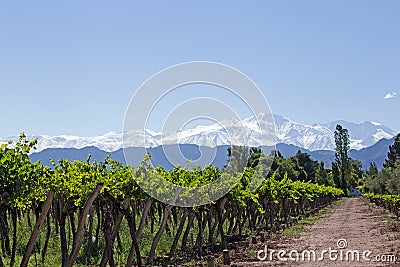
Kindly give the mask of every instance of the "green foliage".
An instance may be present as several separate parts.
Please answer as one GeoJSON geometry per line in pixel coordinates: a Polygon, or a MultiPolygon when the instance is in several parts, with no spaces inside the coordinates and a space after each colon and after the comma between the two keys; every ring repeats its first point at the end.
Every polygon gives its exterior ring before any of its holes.
{"type": "Polygon", "coordinates": [[[0,203],[17,208],[22,210],[26,209],[31,202],[37,200],[43,200],[43,191],[40,186],[44,177],[48,177],[49,169],[39,164],[39,162],[31,163],[28,155],[31,150],[35,148],[37,141],[36,139],[31,141],[27,140],[25,134],[21,133],[18,140],[14,145],[10,142],[0,147],[0,194],[1,196],[0,203]]]}
{"type": "Polygon", "coordinates": [[[295,156],[291,157],[291,158],[295,163],[295,168],[299,173],[299,175],[298,180],[305,181],[315,181],[315,178],[316,172],[318,168],[318,162],[311,159],[310,155],[306,153],[303,153],[299,150],[295,156]]]}
{"type": "Polygon", "coordinates": [[[287,198],[296,202],[300,197],[304,197],[311,201],[316,197],[323,195],[329,196],[336,197],[343,195],[343,190],[331,186],[321,185],[315,184],[310,182],[292,181],[286,174],[283,179],[279,181],[275,179],[275,173],[271,178],[264,180],[263,185],[259,188],[258,192],[259,196],[262,196],[276,203],[279,198],[287,198]]]}
{"type": "Polygon", "coordinates": [[[374,203],[387,209],[392,212],[398,217],[400,216],[400,195],[383,194],[365,193],[363,197],[374,203]]]}
{"type": "Polygon", "coordinates": [[[378,172],[376,164],[371,164],[369,169],[366,173],[366,179],[364,189],[363,187],[364,192],[371,192],[377,194],[387,194],[400,195],[400,157],[397,155],[400,151],[400,134],[396,138],[395,142],[389,149],[388,158],[384,165],[385,167],[379,172],[378,172]]]}
{"type": "Polygon", "coordinates": [[[385,162],[384,165],[385,168],[394,168],[396,160],[400,158],[400,133],[396,136],[394,144],[389,147],[388,157],[385,162]]]}
{"type": "Polygon", "coordinates": [[[332,165],[332,178],[336,187],[341,188],[343,188],[343,184],[341,174],[338,166],[336,162],[333,162],[332,165]]]}
{"type": "Polygon", "coordinates": [[[340,177],[340,181],[336,176],[335,178],[339,183],[334,182],[343,189],[347,190],[349,185],[349,181],[351,174],[351,162],[349,157],[348,152],[350,148],[350,138],[347,129],[343,128],[341,125],[337,125],[334,135],[335,142],[336,146],[335,161],[337,169],[336,171],[339,171],[340,177]]]}
{"type": "Polygon", "coordinates": [[[364,173],[364,172],[362,169],[362,163],[358,160],[350,159],[351,171],[351,173],[348,179],[348,183],[351,187],[355,187],[359,185],[359,181],[363,179],[364,173]]]}
{"type": "Polygon", "coordinates": [[[275,179],[279,180],[283,179],[286,174],[291,180],[297,180],[300,174],[296,165],[296,162],[290,159],[286,159],[282,157],[279,157],[275,158],[276,169],[274,172],[276,176],[275,179]]]}
{"type": "Polygon", "coordinates": [[[327,171],[324,167],[324,163],[322,162],[321,161],[318,165],[315,175],[315,181],[317,184],[330,186],[334,186],[334,183],[332,179],[331,180],[327,171]]]}
{"type": "Polygon", "coordinates": [[[367,170],[365,174],[366,174],[366,178],[369,178],[373,180],[377,175],[379,171],[377,166],[376,163],[370,163],[369,169],[367,170]]]}

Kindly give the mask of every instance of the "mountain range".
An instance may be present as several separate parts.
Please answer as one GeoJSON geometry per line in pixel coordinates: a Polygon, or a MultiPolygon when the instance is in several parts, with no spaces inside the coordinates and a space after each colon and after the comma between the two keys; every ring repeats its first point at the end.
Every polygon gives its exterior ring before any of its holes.
{"type": "MultiPolygon", "coordinates": [[[[61,135],[57,136],[41,135],[37,136],[38,138],[37,152],[50,148],[76,148],[78,149],[92,146],[107,152],[114,152],[124,147],[139,147],[154,148],[161,145],[188,144],[211,147],[235,144],[240,144],[240,140],[231,140],[228,136],[244,136],[249,146],[260,146],[265,145],[265,140],[271,141],[273,136],[264,137],[265,134],[259,130],[271,127],[271,123],[265,114],[261,114],[256,117],[251,117],[247,118],[242,121],[234,120],[225,121],[221,123],[205,126],[198,126],[193,129],[188,129],[177,132],[160,133],[149,130],[137,130],[125,133],[123,144],[123,134],[116,132],[109,132],[101,136],[89,137],[82,137],[70,135],[61,135]]],[[[388,127],[376,122],[353,123],[345,121],[336,121],[325,124],[315,124],[309,125],[298,123],[279,115],[274,115],[275,129],[275,142],[295,146],[309,151],[330,150],[335,150],[334,134],[335,128],[338,123],[349,131],[350,139],[350,148],[357,150],[369,147],[373,145],[382,139],[390,139],[396,135],[394,131],[388,127]]],[[[12,136],[13,137],[0,138],[0,143],[10,140],[16,141],[18,137],[12,136]]],[[[35,138],[35,136],[28,136],[29,140],[35,138]]]]}
{"type": "MultiPolygon", "coordinates": [[[[233,120],[225,121],[219,124],[208,125],[170,133],[160,133],[149,130],[136,130],[128,133],[123,139],[123,133],[110,132],[100,136],[90,137],[83,137],[68,135],[51,136],[47,135],[37,135],[38,141],[37,150],[30,155],[32,161],[40,160],[43,164],[51,166],[50,159],[58,160],[65,158],[72,160],[86,160],[90,153],[92,160],[102,161],[110,152],[112,158],[126,164],[125,160],[123,146],[128,147],[125,151],[132,155],[131,164],[138,165],[142,160],[146,153],[151,153],[153,165],[160,165],[168,169],[173,167],[165,154],[166,149],[173,151],[177,146],[184,159],[189,159],[200,165],[211,163],[202,161],[201,155],[205,153],[214,153],[215,157],[212,164],[219,167],[226,165],[227,155],[227,148],[231,145],[229,135],[242,134],[248,141],[251,146],[259,146],[263,141],[263,132],[258,129],[271,127],[271,123],[265,114],[261,114],[256,117],[249,117],[242,121],[233,120]]],[[[386,159],[389,145],[393,144],[396,133],[391,129],[377,122],[352,123],[345,121],[336,121],[325,124],[320,123],[309,125],[298,123],[279,115],[274,115],[276,148],[285,158],[295,155],[299,150],[310,155],[314,160],[325,161],[325,166],[330,167],[335,158],[335,148],[334,133],[336,125],[339,124],[348,129],[351,141],[349,154],[352,158],[360,160],[363,164],[364,168],[368,168],[369,163],[374,162],[381,168],[384,161],[386,159]]],[[[4,143],[9,140],[16,141],[18,136],[0,138],[0,143],[4,143]]],[[[28,136],[29,140],[36,137],[28,136]]],[[[180,164],[184,165],[183,160],[180,164]]]]}
{"type": "MultiPolygon", "coordinates": [[[[169,170],[174,167],[165,155],[165,150],[173,149],[173,146],[179,146],[179,151],[183,154],[184,158],[196,161],[196,165],[211,164],[220,168],[226,165],[228,156],[227,151],[228,146],[218,146],[213,148],[207,147],[202,147],[190,144],[183,144],[179,145],[171,145],[152,147],[150,148],[136,147],[129,148],[124,152],[129,153],[131,164],[137,167],[143,159],[146,153],[152,154],[151,161],[154,167],[160,165],[169,170]],[[198,160],[203,152],[210,154],[215,153],[214,161],[210,162],[203,162],[198,160]],[[216,149],[213,151],[209,150],[216,149]]],[[[89,153],[91,156],[91,160],[102,161],[108,154],[112,158],[126,165],[123,148],[113,152],[107,152],[96,147],[91,146],[78,149],[76,148],[48,148],[39,152],[30,154],[32,162],[39,160],[44,164],[48,166],[52,166],[50,160],[51,159],[58,161],[64,158],[71,160],[87,160],[89,153]]],[[[381,169],[384,162],[387,157],[389,146],[393,144],[395,137],[389,140],[382,139],[372,146],[358,150],[350,150],[348,155],[354,159],[360,160],[364,169],[368,168],[369,164],[373,162],[377,164],[378,168],[381,169]]],[[[332,163],[335,159],[335,152],[330,150],[321,150],[311,151],[297,146],[280,143],[275,148],[286,158],[296,155],[299,150],[310,155],[312,159],[325,162],[325,167],[330,168],[332,163]]],[[[180,162],[183,166],[186,162],[180,162]]]]}
{"type": "MultiPolygon", "coordinates": [[[[47,135],[37,135],[38,141],[37,150],[30,155],[32,161],[41,160],[42,164],[51,165],[49,159],[59,160],[63,158],[85,160],[91,154],[92,159],[101,161],[111,152],[111,157],[125,164],[123,146],[128,147],[127,151],[133,156],[132,164],[138,165],[146,153],[151,153],[153,165],[161,165],[168,169],[173,167],[165,155],[165,148],[174,149],[174,146],[178,146],[184,158],[192,160],[201,165],[209,162],[201,162],[200,156],[204,151],[216,154],[212,164],[222,168],[226,164],[227,154],[227,148],[232,144],[229,135],[241,134],[246,137],[250,146],[262,146],[265,138],[259,129],[271,127],[271,122],[265,114],[261,114],[256,117],[249,117],[242,121],[231,120],[218,124],[203,126],[171,133],[160,133],[149,130],[136,130],[125,134],[123,143],[123,133],[110,132],[100,136],[90,137],[83,137],[68,135],[51,136],[47,135]]],[[[349,153],[352,158],[360,160],[366,169],[371,161],[381,167],[387,155],[389,145],[393,144],[396,133],[391,129],[377,122],[352,123],[345,121],[336,121],[325,124],[315,124],[309,125],[298,123],[279,115],[274,115],[276,148],[285,158],[295,155],[299,150],[310,155],[313,159],[324,162],[328,168],[335,157],[334,131],[337,124],[341,125],[349,131],[351,149],[349,153]]],[[[4,143],[10,140],[15,141],[19,138],[15,136],[0,139],[0,143],[4,143]]],[[[28,136],[29,140],[36,137],[28,136]]]]}

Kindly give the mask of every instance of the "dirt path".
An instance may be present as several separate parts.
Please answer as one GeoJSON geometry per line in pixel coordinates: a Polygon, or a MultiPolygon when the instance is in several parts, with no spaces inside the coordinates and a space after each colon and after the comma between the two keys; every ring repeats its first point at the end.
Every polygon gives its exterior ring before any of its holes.
{"type": "Polygon", "coordinates": [[[350,198],[345,201],[323,217],[301,234],[300,238],[281,241],[276,245],[272,244],[268,251],[267,255],[270,255],[272,249],[279,250],[287,250],[285,257],[288,259],[290,250],[298,250],[298,255],[295,251],[292,255],[294,259],[299,255],[299,262],[289,261],[285,262],[279,261],[275,252],[273,261],[267,260],[263,262],[259,261],[250,263],[235,263],[236,266],[322,266],[326,267],[335,266],[400,266],[400,259],[397,259],[397,263],[377,262],[375,257],[379,255],[392,255],[399,256],[400,241],[393,237],[400,232],[393,232],[395,226],[400,227],[397,223],[388,224],[387,220],[388,216],[383,210],[368,203],[363,198],[350,198]],[[304,253],[306,261],[301,261],[303,251],[309,252],[316,251],[316,261],[308,261],[308,253],[304,253]],[[318,261],[323,251],[330,248],[339,252],[332,251],[332,258],[339,257],[336,261],[330,259],[329,252],[324,253],[324,261],[318,261]],[[372,253],[367,258],[372,261],[363,260],[363,252],[370,250],[372,253]],[[360,254],[360,261],[352,260],[351,251],[355,253],[355,259],[360,254]],[[346,247],[340,250],[337,245],[346,247]],[[343,254],[342,260],[340,260],[341,250],[343,254]],[[338,244],[339,239],[343,241],[338,244]]]}

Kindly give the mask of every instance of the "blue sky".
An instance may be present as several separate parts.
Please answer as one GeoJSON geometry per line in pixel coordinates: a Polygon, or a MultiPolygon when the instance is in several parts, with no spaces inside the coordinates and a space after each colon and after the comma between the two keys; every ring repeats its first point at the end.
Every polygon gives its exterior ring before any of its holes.
{"type": "Polygon", "coordinates": [[[1,1],[0,6],[0,106],[1,136],[17,135],[21,130],[31,134],[74,134],[83,136],[100,135],[112,130],[121,132],[125,112],[131,98],[139,86],[154,73],[175,64],[196,60],[215,61],[229,65],[245,73],[260,87],[267,99],[273,112],[302,123],[327,122],[340,119],[356,122],[369,120],[381,122],[395,130],[400,131],[399,111],[400,75],[400,1],[249,1],[238,3],[230,1],[54,1],[1,1]]]}

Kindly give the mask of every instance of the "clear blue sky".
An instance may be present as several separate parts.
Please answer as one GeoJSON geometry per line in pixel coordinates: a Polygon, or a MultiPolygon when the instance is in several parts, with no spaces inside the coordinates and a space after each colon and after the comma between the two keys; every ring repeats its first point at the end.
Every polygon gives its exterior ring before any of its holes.
{"type": "Polygon", "coordinates": [[[340,119],[356,122],[369,120],[381,122],[400,132],[400,95],[384,98],[388,93],[400,93],[400,1],[273,1],[179,1],[74,1],[1,1],[0,6],[0,137],[15,135],[22,131],[32,134],[73,134],[86,136],[103,134],[111,130],[121,131],[125,111],[134,92],[147,78],[164,68],[178,63],[196,60],[216,61],[233,66],[246,74],[256,82],[265,94],[273,112],[302,123],[327,122],[340,119]]]}

